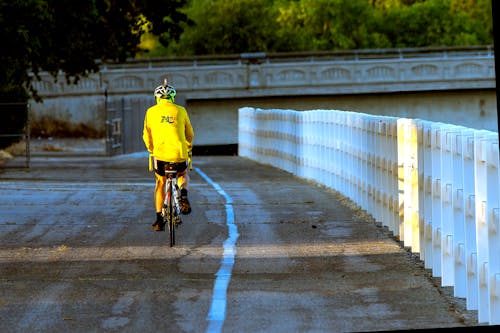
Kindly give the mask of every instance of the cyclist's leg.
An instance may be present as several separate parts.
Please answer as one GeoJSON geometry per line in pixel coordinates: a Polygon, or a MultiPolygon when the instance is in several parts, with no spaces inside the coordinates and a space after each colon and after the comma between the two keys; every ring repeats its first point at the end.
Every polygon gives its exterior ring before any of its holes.
{"type": "Polygon", "coordinates": [[[181,192],[180,199],[181,209],[181,213],[186,215],[190,213],[191,211],[191,207],[188,198],[188,192],[189,178],[187,166],[183,166],[176,171],[178,171],[177,176],[177,180],[178,188],[179,186],[181,192]]]}
{"type": "Polygon", "coordinates": [[[190,180],[187,168],[184,172],[178,172],[177,177],[177,184],[180,189],[184,189],[188,190],[189,182],[190,180]]]}
{"type": "Polygon", "coordinates": [[[155,184],[154,199],[156,215],[156,220],[152,227],[156,231],[160,231],[164,230],[164,224],[162,214],[163,203],[166,195],[165,190],[166,178],[164,170],[164,165],[161,161],[157,161],[155,170],[156,183],[155,184]]]}
{"type": "Polygon", "coordinates": [[[156,174],[156,180],[154,196],[155,200],[155,204],[156,212],[161,214],[162,209],[166,194],[165,191],[166,178],[167,177],[156,174]]]}

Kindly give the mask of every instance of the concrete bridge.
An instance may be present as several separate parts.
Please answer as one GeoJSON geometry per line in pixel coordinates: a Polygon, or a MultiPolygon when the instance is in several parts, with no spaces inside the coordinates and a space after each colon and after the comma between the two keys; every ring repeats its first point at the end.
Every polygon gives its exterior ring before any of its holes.
{"type": "Polygon", "coordinates": [[[177,101],[187,107],[196,131],[195,145],[220,145],[237,143],[238,108],[247,106],[274,109],[310,110],[315,109],[334,109],[389,116],[397,116],[447,122],[497,132],[494,55],[492,46],[465,48],[432,48],[348,51],[343,52],[274,54],[254,53],[217,57],[168,58],[135,60],[122,64],[102,64],[100,72],[84,78],[76,85],[66,86],[62,73],[57,83],[47,74],[42,74],[42,80],[34,85],[44,99],[44,104],[32,104],[33,119],[45,115],[76,123],[83,123],[102,130],[106,121],[106,105],[123,105],[121,113],[135,137],[138,133],[145,108],[153,102],[151,90],[167,76],[178,91],[177,101]]]}

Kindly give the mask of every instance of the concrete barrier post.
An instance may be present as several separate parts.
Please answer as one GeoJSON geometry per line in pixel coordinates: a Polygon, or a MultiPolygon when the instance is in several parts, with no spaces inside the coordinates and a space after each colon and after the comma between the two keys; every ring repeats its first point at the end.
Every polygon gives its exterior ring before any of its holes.
{"type": "Polygon", "coordinates": [[[437,277],[441,277],[442,272],[441,267],[441,198],[441,181],[440,177],[441,171],[441,130],[442,124],[437,123],[433,123],[431,127],[432,134],[431,137],[431,142],[432,160],[431,165],[432,169],[431,173],[432,177],[432,241],[433,247],[432,251],[433,255],[432,272],[433,276],[437,277]]]}
{"type": "Polygon", "coordinates": [[[419,173],[418,138],[418,128],[415,120],[407,119],[400,119],[398,122],[398,144],[401,145],[398,149],[399,169],[403,174],[399,176],[400,182],[400,192],[402,192],[403,203],[403,225],[404,245],[411,248],[414,253],[420,253],[419,226],[419,181],[418,177],[419,173]]]}
{"type": "Polygon", "coordinates": [[[388,201],[390,206],[389,210],[391,214],[391,230],[395,237],[399,237],[399,222],[398,185],[398,181],[397,154],[397,118],[391,118],[388,128],[388,132],[390,145],[389,155],[387,163],[389,175],[389,179],[390,195],[388,201]]]}
{"type": "Polygon", "coordinates": [[[371,126],[372,136],[374,139],[374,162],[375,168],[374,172],[375,206],[375,220],[380,223],[384,224],[385,207],[384,203],[385,199],[385,171],[383,165],[384,155],[383,148],[385,143],[381,129],[381,123],[384,121],[378,117],[371,117],[371,126]]]}
{"type": "Polygon", "coordinates": [[[349,196],[356,204],[360,205],[360,199],[361,195],[358,186],[358,176],[360,164],[359,157],[359,137],[357,127],[357,118],[355,113],[350,113],[349,118],[349,148],[348,153],[350,162],[349,173],[350,173],[349,180],[349,196]]]}
{"type": "Polygon", "coordinates": [[[441,245],[441,260],[442,264],[441,281],[441,286],[454,286],[454,280],[455,274],[454,270],[455,266],[453,242],[454,242],[454,222],[453,193],[455,184],[453,184],[454,173],[453,164],[453,136],[458,130],[453,126],[443,125],[441,129],[441,168],[440,172],[441,186],[441,245]]]}
{"type": "Polygon", "coordinates": [[[369,210],[375,219],[376,221],[380,221],[379,194],[379,183],[380,179],[379,164],[379,157],[380,151],[378,134],[375,129],[376,123],[376,117],[368,115],[367,117],[368,125],[368,145],[369,153],[368,157],[369,189],[368,193],[369,203],[369,210]]]}
{"type": "Polygon", "coordinates": [[[367,138],[366,117],[361,114],[355,114],[354,136],[356,137],[355,144],[355,169],[354,167],[355,177],[354,181],[356,186],[354,192],[358,205],[364,210],[369,212],[368,195],[368,188],[370,180],[368,170],[368,159],[370,153],[367,146],[368,145],[367,138]]]}
{"type": "Polygon", "coordinates": [[[352,144],[351,139],[352,125],[351,112],[343,114],[345,115],[344,124],[344,132],[343,136],[342,145],[343,154],[345,159],[344,164],[345,169],[343,170],[345,185],[343,192],[346,196],[352,200],[351,180],[352,158],[352,144]]]}
{"type": "Polygon", "coordinates": [[[289,172],[295,175],[297,166],[296,155],[297,142],[296,133],[297,124],[296,123],[296,112],[291,110],[286,110],[284,113],[288,123],[287,138],[287,151],[289,162],[289,172]]]}
{"type": "Polygon", "coordinates": [[[254,115],[256,109],[248,107],[239,109],[238,124],[238,155],[252,158],[252,152],[255,147],[255,120],[254,115]]]}
{"type": "Polygon", "coordinates": [[[489,324],[494,325],[500,324],[500,232],[499,227],[500,209],[500,197],[499,158],[499,150],[498,133],[489,132],[486,138],[485,143],[487,166],[487,181],[488,185],[487,192],[487,214],[488,236],[488,247],[489,273],[488,277],[489,283],[489,297],[490,301],[489,310],[489,324]]]}
{"type": "Polygon", "coordinates": [[[419,253],[420,258],[425,255],[424,222],[424,156],[423,131],[423,124],[421,120],[415,120],[415,123],[417,131],[417,164],[418,172],[417,170],[418,182],[418,223],[418,231],[419,253]]]}
{"type": "Polygon", "coordinates": [[[272,128],[273,118],[273,114],[274,110],[265,110],[264,121],[263,125],[265,129],[263,138],[264,140],[264,150],[265,158],[267,161],[267,163],[276,167],[274,163],[274,159],[272,154],[273,150],[273,146],[272,145],[274,129],[272,128]]]}
{"type": "Polygon", "coordinates": [[[297,125],[298,123],[297,132],[297,136],[298,140],[297,145],[297,157],[298,161],[297,174],[298,177],[302,177],[304,175],[305,163],[306,165],[305,156],[305,144],[306,142],[305,137],[306,133],[305,118],[306,112],[297,112],[297,125]]]}
{"type": "Polygon", "coordinates": [[[370,147],[368,136],[369,136],[369,122],[366,115],[358,114],[358,125],[357,129],[361,139],[358,148],[358,159],[361,165],[361,170],[358,171],[357,182],[358,189],[361,189],[361,207],[367,212],[372,215],[373,213],[371,209],[371,181],[372,183],[371,174],[371,161],[370,161],[372,153],[370,147]]]}
{"type": "Polygon", "coordinates": [[[262,135],[264,131],[262,128],[262,121],[263,111],[259,109],[256,109],[254,114],[255,120],[255,149],[254,156],[258,159],[262,159],[263,157],[261,153],[262,149],[262,141],[263,143],[262,135]]]}
{"type": "Polygon", "coordinates": [[[306,111],[306,117],[305,126],[307,127],[306,134],[307,141],[306,146],[306,152],[305,150],[306,156],[307,166],[305,170],[305,179],[315,179],[317,172],[315,148],[316,135],[315,128],[315,113],[312,111],[306,111]]]}
{"type": "MultiPolygon", "coordinates": [[[[404,215],[406,203],[405,199],[405,185],[404,181],[405,177],[405,153],[406,119],[400,118],[397,122],[397,159],[398,181],[398,191],[399,213],[398,230],[399,228],[399,241],[404,241],[406,236],[408,236],[405,232],[404,215]]],[[[409,246],[406,243],[405,246],[409,246]]]]}
{"type": "Polygon", "coordinates": [[[423,240],[424,245],[423,256],[420,257],[424,262],[424,267],[427,269],[432,269],[433,259],[433,245],[432,238],[433,234],[432,223],[432,204],[433,200],[432,193],[432,187],[433,183],[432,174],[432,127],[430,122],[426,121],[422,121],[423,131],[423,203],[424,233],[423,240]]]}
{"type": "Polygon", "coordinates": [[[346,116],[346,134],[344,144],[344,149],[346,158],[346,162],[345,166],[346,168],[345,172],[346,176],[346,192],[347,197],[356,202],[355,198],[353,196],[354,191],[353,189],[354,185],[353,183],[354,153],[353,153],[355,149],[353,144],[354,136],[353,134],[354,130],[353,125],[354,125],[352,113],[349,112],[346,116]]]}
{"type": "Polygon", "coordinates": [[[388,153],[390,149],[388,136],[387,133],[388,121],[385,119],[380,119],[378,123],[379,149],[380,184],[381,216],[380,218],[383,225],[387,227],[391,231],[390,225],[391,215],[389,211],[389,205],[390,189],[389,182],[388,153]]]}
{"type": "Polygon", "coordinates": [[[318,143],[318,154],[317,158],[318,162],[318,167],[320,171],[320,177],[319,182],[327,187],[329,175],[327,171],[330,163],[329,160],[329,153],[328,146],[329,136],[329,132],[328,115],[326,110],[318,110],[318,120],[317,124],[318,126],[318,137],[317,135],[318,143]]]}
{"type": "Polygon", "coordinates": [[[465,209],[463,175],[464,157],[462,153],[462,139],[464,128],[457,126],[458,132],[454,132],[451,137],[452,145],[453,177],[452,181],[453,187],[453,223],[454,237],[453,241],[454,261],[454,297],[466,298],[466,265],[465,228],[465,209]]]}
{"type": "MultiPolygon", "coordinates": [[[[493,209],[497,208],[498,202],[493,202],[491,197],[495,187],[498,192],[498,172],[496,178],[491,171],[490,162],[488,159],[488,153],[490,141],[489,137],[491,132],[485,131],[475,131],[475,189],[476,222],[477,259],[478,281],[478,323],[488,323],[490,320],[491,289],[490,276],[495,271],[491,269],[489,246],[490,247],[489,229],[493,214],[493,209]]],[[[494,254],[498,257],[498,252],[494,254]]]]}
{"type": "Polygon", "coordinates": [[[475,162],[475,144],[474,131],[470,130],[463,130],[462,135],[463,175],[463,182],[465,217],[465,250],[466,280],[466,305],[468,310],[478,310],[478,289],[477,252],[476,229],[475,184],[475,173],[474,168],[475,162]]]}
{"type": "Polygon", "coordinates": [[[326,122],[325,143],[326,154],[325,159],[328,159],[325,163],[326,183],[325,185],[329,188],[334,189],[334,183],[336,163],[336,159],[334,147],[335,134],[335,117],[336,111],[331,110],[329,111],[325,111],[326,122]]]}
{"type": "Polygon", "coordinates": [[[316,164],[315,147],[314,148],[316,138],[315,125],[315,113],[312,111],[306,111],[306,118],[305,125],[307,128],[307,134],[306,139],[307,137],[306,150],[306,156],[307,166],[305,170],[305,179],[313,179],[317,172],[316,168],[316,164]]]}
{"type": "Polygon", "coordinates": [[[286,154],[288,143],[286,139],[287,135],[286,135],[288,128],[288,122],[284,114],[283,110],[276,110],[276,116],[274,126],[276,133],[275,149],[277,154],[276,158],[282,170],[288,170],[289,166],[288,161],[286,154]]]}
{"type": "Polygon", "coordinates": [[[293,166],[292,173],[297,176],[300,163],[299,154],[299,149],[300,137],[299,133],[300,127],[300,122],[299,113],[295,111],[289,111],[289,116],[292,122],[291,135],[291,152],[292,156],[291,157],[293,161],[293,166]]]}
{"type": "Polygon", "coordinates": [[[346,161],[345,142],[344,144],[346,133],[346,116],[344,112],[342,112],[337,115],[338,128],[338,132],[336,144],[336,150],[339,157],[339,162],[338,177],[339,177],[337,190],[343,193],[346,193],[346,188],[347,184],[346,179],[346,172],[345,167],[347,160],[346,161]]]}
{"type": "Polygon", "coordinates": [[[331,159],[331,164],[329,168],[330,176],[330,188],[338,190],[338,179],[339,159],[338,150],[336,150],[339,131],[338,122],[338,111],[332,110],[329,116],[330,122],[330,128],[329,147],[331,159]]]}
{"type": "Polygon", "coordinates": [[[393,118],[393,120],[391,123],[389,131],[391,138],[391,157],[388,166],[390,167],[391,197],[390,203],[392,203],[392,216],[393,214],[392,223],[393,228],[392,231],[396,238],[400,239],[400,214],[399,191],[398,156],[397,118],[393,118]]]}

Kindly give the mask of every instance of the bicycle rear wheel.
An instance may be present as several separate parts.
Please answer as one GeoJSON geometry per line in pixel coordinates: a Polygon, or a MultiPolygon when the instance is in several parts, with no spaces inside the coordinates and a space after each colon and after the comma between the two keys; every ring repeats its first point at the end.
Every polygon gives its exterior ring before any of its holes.
{"type": "Polygon", "coordinates": [[[167,222],[169,233],[169,242],[171,248],[175,245],[175,225],[173,207],[173,200],[172,193],[170,192],[168,193],[167,194],[168,198],[167,205],[167,222]]]}

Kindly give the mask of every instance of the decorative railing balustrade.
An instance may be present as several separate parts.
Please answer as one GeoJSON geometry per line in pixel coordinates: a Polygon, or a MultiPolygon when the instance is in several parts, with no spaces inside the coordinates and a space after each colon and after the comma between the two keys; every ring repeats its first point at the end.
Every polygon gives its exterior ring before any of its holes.
{"type": "Polygon", "coordinates": [[[417,253],[435,277],[441,277],[442,286],[453,286],[454,296],[466,299],[467,309],[478,311],[478,323],[500,324],[500,215],[499,146],[498,133],[415,119],[407,119],[332,110],[295,111],[291,110],[266,110],[242,107],[239,111],[239,155],[280,168],[300,177],[313,180],[345,195],[385,226],[413,252],[417,253]]]}
{"type": "Polygon", "coordinates": [[[169,82],[175,86],[183,98],[190,99],[275,96],[338,94],[459,89],[495,89],[494,53],[491,45],[465,48],[428,48],[344,51],[317,53],[283,53],[277,54],[255,53],[216,57],[212,56],[185,58],[163,58],[140,60],[131,60],[123,64],[101,64],[99,72],[82,78],[77,85],[67,85],[62,72],[56,83],[48,73],[40,73],[41,80],[33,83],[38,92],[44,98],[66,96],[102,96],[105,92],[110,96],[116,95],[145,94],[149,96],[153,88],[163,82],[163,77],[168,76],[169,82]]]}

